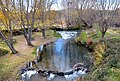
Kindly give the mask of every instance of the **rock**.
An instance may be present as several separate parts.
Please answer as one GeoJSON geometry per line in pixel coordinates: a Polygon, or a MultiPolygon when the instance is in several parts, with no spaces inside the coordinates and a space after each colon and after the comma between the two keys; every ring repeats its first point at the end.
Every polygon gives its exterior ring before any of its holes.
{"type": "Polygon", "coordinates": [[[83,63],[78,63],[74,65],[73,68],[74,69],[78,68],[83,67],[83,63]]]}

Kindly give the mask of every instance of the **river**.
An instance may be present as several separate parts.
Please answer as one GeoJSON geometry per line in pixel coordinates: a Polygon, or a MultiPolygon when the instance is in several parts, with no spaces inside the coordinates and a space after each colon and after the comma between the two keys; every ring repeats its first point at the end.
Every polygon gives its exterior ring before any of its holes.
{"type": "MultiPolygon", "coordinates": [[[[51,43],[46,45],[43,49],[43,57],[42,61],[37,63],[38,68],[45,70],[49,70],[62,72],[66,72],[71,70],[75,64],[79,63],[83,63],[85,67],[89,62],[89,61],[87,57],[89,52],[88,51],[85,47],[79,46],[76,44],[74,38],[78,36],[80,33],[80,31],[57,31],[57,33],[59,33],[62,37],[63,38],[59,38],[55,41],[51,43]]],[[[37,70],[33,70],[27,74],[30,74],[35,75],[31,77],[31,75],[28,77],[30,78],[23,77],[21,78],[25,81],[46,81],[48,80],[48,76],[46,77],[44,77],[40,75],[35,71],[37,70]]],[[[50,80],[53,81],[66,81],[65,77],[58,77],[54,80],[50,80]]],[[[72,81],[73,81],[73,79],[71,80],[72,81]]],[[[69,81],[70,81],[70,80],[66,80],[69,81]]]]}

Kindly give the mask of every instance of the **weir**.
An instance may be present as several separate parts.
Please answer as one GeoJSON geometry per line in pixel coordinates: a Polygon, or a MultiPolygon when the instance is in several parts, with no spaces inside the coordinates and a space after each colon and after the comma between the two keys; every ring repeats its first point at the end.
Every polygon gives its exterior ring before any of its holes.
{"type": "Polygon", "coordinates": [[[31,62],[31,63],[29,63],[27,64],[30,64],[30,67],[21,70],[22,72],[21,71],[22,80],[25,81],[73,81],[80,77],[82,77],[88,73],[89,71],[88,67],[90,62],[89,61],[87,58],[88,53],[89,53],[87,49],[84,47],[78,46],[75,42],[74,38],[78,36],[79,35],[79,31],[57,31],[62,37],[51,43],[39,46],[37,50],[37,56],[36,60],[31,62]],[[38,61],[39,57],[39,53],[40,54],[42,53],[42,60],[38,61]],[[32,63],[32,67],[33,66],[31,70],[31,64],[32,63]],[[84,64],[81,64],[82,63],[84,64]]]}

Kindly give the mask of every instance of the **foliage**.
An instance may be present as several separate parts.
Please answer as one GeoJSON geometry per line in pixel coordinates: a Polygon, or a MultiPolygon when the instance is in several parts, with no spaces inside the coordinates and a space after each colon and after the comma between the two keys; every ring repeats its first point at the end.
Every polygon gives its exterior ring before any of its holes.
{"type": "MultiPolygon", "coordinates": [[[[95,81],[93,80],[100,81],[120,81],[120,76],[119,78],[120,74],[120,62],[119,64],[120,60],[120,41],[119,37],[115,38],[111,38],[106,40],[107,44],[107,48],[105,52],[102,56],[102,58],[104,58],[104,60],[102,60],[102,62],[97,65],[93,66],[92,67],[91,71],[87,77],[87,80],[85,81],[95,81]]],[[[101,48],[100,46],[102,45],[97,46],[100,47],[100,51],[101,50],[105,47],[101,48]]],[[[99,51],[98,53],[100,53],[99,51]]],[[[100,55],[99,57],[101,57],[100,55]]],[[[102,51],[101,52],[102,54],[102,51]]]]}
{"type": "Polygon", "coordinates": [[[1,20],[3,24],[7,25],[8,23],[8,19],[2,11],[0,9],[0,22],[1,20]]]}

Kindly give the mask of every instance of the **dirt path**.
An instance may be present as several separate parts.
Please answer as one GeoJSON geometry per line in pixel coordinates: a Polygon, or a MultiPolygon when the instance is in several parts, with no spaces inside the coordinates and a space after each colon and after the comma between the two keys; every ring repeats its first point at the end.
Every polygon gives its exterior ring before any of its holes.
{"type": "Polygon", "coordinates": [[[5,66],[1,68],[0,69],[3,69],[1,70],[0,70],[1,74],[0,75],[0,81],[16,81],[16,77],[18,72],[20,69],[21,68],[28,62],[34,60],[36,57],[36,55],[31,53],[34,52],[36,47],[38,47],[40,45],[50,42],[55,40],[54,37],[49,36],[45,39],[39,35],[37,35],[36,37],[35,35],[35,40],[32,41],[32,43],[34,46],[35,47],[28,46],[26,42],[26,41],[23,36],[19,36],[14,38],[17,40],[17,44],[16,42],[15,47],[16,49],[19,53],[12,55],[14,54],[8,54],[4,56],[0,57],[0,62],[1,60],[0,64],[1,63],[5,66]]]}

